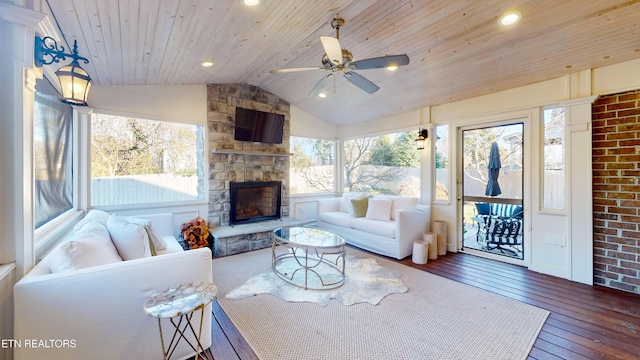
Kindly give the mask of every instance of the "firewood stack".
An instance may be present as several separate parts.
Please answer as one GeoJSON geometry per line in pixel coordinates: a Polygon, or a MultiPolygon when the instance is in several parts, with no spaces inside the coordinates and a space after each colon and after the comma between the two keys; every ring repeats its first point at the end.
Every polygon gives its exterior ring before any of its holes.
{"type": "Polygon", "coordinates": [[[185,242],[189,247],[189,249],[195,249],[205,247],[209,247],[209,235],[208,226],[206,220],[202,219],[200,216],[195,219],[187,222],[181,225],[181,234],[185,242]]]}

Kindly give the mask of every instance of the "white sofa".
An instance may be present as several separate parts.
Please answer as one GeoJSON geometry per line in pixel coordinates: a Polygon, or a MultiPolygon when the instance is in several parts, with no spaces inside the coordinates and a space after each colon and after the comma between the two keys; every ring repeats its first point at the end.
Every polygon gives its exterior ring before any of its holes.
{"type": "MultiPolygon", "coordinates": [[[[23,342],[21,347],[14,347],[14,358],[18,360],[49,359],[162,359],[162,350],[157,319],[145,315],[143,304],[151,295],[170,286],[190,281],[212,282],[211,251],[207,248],[184,251],[174,236],[174,223],[172,214],[145,215],[167,243],[167,249],[154,256],[52,273],[50,266],[50,253],[14,286],[15,319],[14,326],[14,338],[23,342]],[[36,340],[37,346],[26,346],[25,340],[36,340]],[[65,341],[73,346],[55,347],[65,341]]],[[[211,304],[204,309],[204,320],[202,330],[202,342],[205,349],[211,345],[211,304]]],[[[184,359],[193,356],[193,351],[183,340],[171,358],[184,359]]],[[[170,321],[162,319],[162,324],[166,345],[174,332],[170,321]]],[[[201,319],[199,310],[192,320],[197,325],[201,319]]]]}
{"type": "MultiPolygon", "coordinates": [[[[355,217],[353,210],[350,206],[350,199],[362,197],[362,194],[346,193],[342,197],[323,199],[319,199],[317,205],[317,227],[329,230],[343,236],[347,243],[375,253],[398,259],[402,259],[412,254],[414,240],[422,240],[424,233],[430,231],[430,207],[425,205],[417,205],[418,199],[414,197],[400,196],[374,195],[371,199],[389,199],[391,203],[387,219],[386,210],[384,216],[377,214],[369,217],[369,211],[365,217],[355,217]]],[[[367,210],[372,210],[371,201],[367,210]]]]}

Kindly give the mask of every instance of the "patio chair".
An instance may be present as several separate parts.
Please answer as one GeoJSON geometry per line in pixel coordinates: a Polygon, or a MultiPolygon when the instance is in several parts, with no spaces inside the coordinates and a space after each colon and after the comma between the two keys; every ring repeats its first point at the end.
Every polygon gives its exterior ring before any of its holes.
{"type": "Polygon", "coordinates": [[[477,231],[477,241],[481,244],[488,250],[492,250],[497,249],[504,253],[504,246],[514,247],[517,251],[521,252],[521,249],[517,246],[522,245],[523,237],[523,219],[522,221],[523,210],[522,206],[518,205],[506,204],[498,203],[494,204],[482,203],[476,203],[477,214],[473,217],[478,224],[477,231]]]}

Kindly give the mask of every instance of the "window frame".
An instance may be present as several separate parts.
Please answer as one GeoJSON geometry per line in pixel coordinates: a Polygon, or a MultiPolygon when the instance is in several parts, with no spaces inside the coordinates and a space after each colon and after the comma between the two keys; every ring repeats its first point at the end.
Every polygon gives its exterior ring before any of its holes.
{"type": "Polygon", "coordinates": [[[538,198],[538,211],[543,214],[556,215],[567,215],[569,212],[569,195],[570,191],[568,191],[570,184],[570,164],[568,160],[570,156],[570,144],[569,127],[570,107],[562,104],[551,104],[540,107],[539,113],[540,119],[539,124],[539,174],[540,192],[538,198]],[[564,208],[549,208],[545,206],[545,191],[546,187],[545,178],[545,118],[544,111],[556,108],[564,108],[565,112],[564,126],[564,142],[563,161],[565,165],[564,174],[564,208]]]}

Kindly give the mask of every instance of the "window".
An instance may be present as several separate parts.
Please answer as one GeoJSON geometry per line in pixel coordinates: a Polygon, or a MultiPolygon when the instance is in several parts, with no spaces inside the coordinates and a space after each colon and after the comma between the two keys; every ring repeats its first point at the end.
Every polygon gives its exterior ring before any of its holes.
{"type": "Polygon", "coordinates": [[[91,120],[91,206],[101,206],[197,200],[204,200],[206,186],[204,152],[204,126],[99,114],[93,114],[91,120]]]}
{"type": "Polygon", "coordinates": [[[449,128],[448,125],[441,125],[435,127],[435,200],[449,200],[449,161],[448,156],[449,138],[448,133],[449,128]]]}
{"type": "Polygon", "coordinates": [[[408,132],[387,134],[380,136],[359,138],[345,141],[343,145],[344,152],[343,175],[345,192],[363,192],[418,196],[420,192],[420,156],[415,144],[415,140],[417,136],[417,130],[408,132]]]}
{"type": "Polygon", "coordinates": [[[34,160],[35,178],[34,189],[35,215],[35,225],[36,229],[72,208],[73,203],[72,140],[72,110],[71,106],[60,101],[58,92],[47,79],[37,79],[34,106],[34,160]]]}
{"type": "Polygon", "coordinates": [[[290,136],[290,146],[292,154],[290,169],[290,194],[296,194],[326,192],[335,192],[335,142],[333,141],[290,136]]]}
{"type": "Polygon", "coordinates": [[[543,109],[544,164],[543,165],[543,208],[550,209],[565,209],[565,108],[563,107],[543,109]]]}

